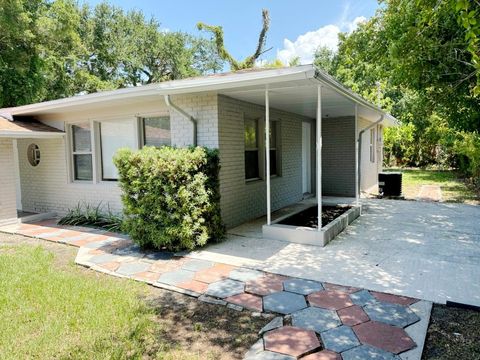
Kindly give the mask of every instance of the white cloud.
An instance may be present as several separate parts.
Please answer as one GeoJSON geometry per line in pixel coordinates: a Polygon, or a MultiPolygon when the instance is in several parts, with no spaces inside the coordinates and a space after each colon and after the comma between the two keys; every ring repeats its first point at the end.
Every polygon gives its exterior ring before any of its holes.
{"type": "Polygon", "coordinates": [[[295,41],[284,39],[284,45],[283,49],[277,51],[277,58],[281,60],[283,63],[288,64],[290,60],[298,56],[302,64],[312,63],[316,49],[321,46],[326,47],[336,52],[338,45],[338,34],[341,32],[352,32],[357,28],[358,24],[366,21],[365,17],[361,16],[356,18],[352,22],[342,21],[341,20],[340,25],[330,24],[322,27],[315,31],[310,31],[297,37],[295,41]]]}

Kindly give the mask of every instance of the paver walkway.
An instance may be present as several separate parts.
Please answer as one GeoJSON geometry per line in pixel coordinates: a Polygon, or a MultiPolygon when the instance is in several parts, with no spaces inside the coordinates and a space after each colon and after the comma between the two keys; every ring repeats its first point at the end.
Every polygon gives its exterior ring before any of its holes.
{"type": "Polygon", "coordinates": [[[203,301],[226,306],[239,311],[246,309],[272,319],[259,333],[259,339],[245,355],[245,359],[279,359],[288,360],[301,358],[306,360],[331,359],[420,359],[431,310],[431,303],[421,300],[321,282],[278,275],[244,267],[240,267],[163,252],[144,252],[129,240],[127,236],[83,227],[60,226],[51,220],[33,224],[23,224],[0,228],[0,231],[9,232],[67,244],[79,247],[76,263],[117,277],[126,277],[193,296],[203,301]]]}
{"type": "Polygon", "coordinates": [[[192,257],[254,268],[284,275],[347,285],[443,303],[450,301],[480,306],[480,262],[480,206],[439,202],[362,199],[364,207],[363,214],[325,247],[291,243],[262,237],[262,219],[231,229],[227,239],[188,255],[192,257]]]}
{"type": "Polygon", "coordinates": [[[417,196],[417,200],[424,201],[429,201],[438,202],[442,200],[442,193],[441,189],[439,185],[422,185],[417,196]]]}

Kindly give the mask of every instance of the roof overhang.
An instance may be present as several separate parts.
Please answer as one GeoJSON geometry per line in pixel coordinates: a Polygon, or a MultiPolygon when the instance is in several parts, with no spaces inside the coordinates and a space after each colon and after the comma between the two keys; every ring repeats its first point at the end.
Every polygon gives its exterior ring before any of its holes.
{"type": "MultiPolygon", "coordinates": [[[[325,85],[327,103],[330,95],[332,103],[338,102],[339,97],[344,99],[344,104],[357,104],[367,119],[377,118],[383,115],[387,125],[393,125],[397,122],[394,117],[354,93],[329,76],[312,65],[299,66],[276,69],[256,69],[171,81],[142,86],[95,93],[11,108],[2,110],[11,115],[40,115],[81,109],[85,106],[115,106],[115,104],[152,99],[167,95],[191,94],[211,91],[233,97],[237,94],[244,93],[258,94],[254,96],[258,103],[266,87],[278,92],[288,92],[287,96],[298,97],[300,88],[306,91],[310,87],[312,91],[319,84],[325,85]],[[338,96],[332,96],[333,92],[338,96]]],[[[305,109],[312,106],[317,103],[305,98],[302,105],[305,109]]],[[[310,97],[310,92],[303,92],[310,97]]],[[[275,107],[274,102],[270,106],[275,107]]],[[[330,105],[326,103],[326,108],[330,105]]],[[[296,112],[292,108],[291,112],[296,112]]],[[[309,113],[306,109],[305,114],[309,113]]]]}
{"type": "Polygon", "coordinates": [[[0,118],[0,138],[55,138],[62,137],[66,134],[62,131],[42,123],[33,119],[27,120],[29,121],[23,120],[14,120],[12,121],[7,119],[2,115],[0,118]]]}

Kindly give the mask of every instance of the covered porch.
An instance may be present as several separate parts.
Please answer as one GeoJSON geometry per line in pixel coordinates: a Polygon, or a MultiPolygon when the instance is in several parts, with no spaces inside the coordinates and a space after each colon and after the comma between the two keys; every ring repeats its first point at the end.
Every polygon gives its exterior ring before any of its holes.
{"type": "MultiPolygon", "coordinates": [[[[220,91],[221,95],[249,104],[260,106],[263,112],[259,124],[261,137],[256,148],[260,153],[258,162],[265,165],[253,184],[246,178],[244,192],[255,193],[255,197],[244,195],[248,200],[245,206],[257,219],[231,229],[248,228],[257,236],[263,237],[323,246],[337,234],[360,213],[359,195],[366,187],[361,179],[362,174],[376,182],[379,155],[374,163],[363,167],[366,143],[362,141],[369,129],[393,122],[393,118],[378,108],[346,89],[329,76],[315,69],[304,79],[289,80],[220,91]],[[317,219],[322,219],[323,205],[347,205],[353,209],[341,229],[326,235],[327,228],[320,226],[310,229],[280,225],[278,220],[312,206],[317,207],[317,219]],[[282,115],[279,111],[299,116],[285,124],[288,115],[282,115]],[[260,211],[254,207],[260,204],[264,207],[260,211]],[[284,194],[291,195],[286,200],[284,194]]],[[[219,125],[221,131],[222,121],[222,110],[220,110],[219,125]]],[[[245,144],[245,163],[247,159],[248,144],[245,144]]],[[[220,154],[224,153],[220,139],[220,154]]],[[[375,150],[380,153],[381,149],[379,145],[375,150]]],[[[241,198],[236,206],[241,207],[241,198]]],[[[245,109],[243,120],[247,119],[245,109]]],[[[230,195],[222,193],[222,197],[230,195]]]]}
{"type": "MultiPolygon", "coordinates": [[[[64,132],[27,117],[17,117],[13,123],[13,118],[9,115],[0,113],[0,225],[41,221],[56,216],[55,212],[39,212],[29,208],[25,208],[22,203],[21,167],[29,167],[33,168],[41,165],[42,159],[42,150],[37,144],[40,139],[63,138],[64,132]]],[[[41,189],[36,189],[36,191],[41,191],[41,189]]]]}

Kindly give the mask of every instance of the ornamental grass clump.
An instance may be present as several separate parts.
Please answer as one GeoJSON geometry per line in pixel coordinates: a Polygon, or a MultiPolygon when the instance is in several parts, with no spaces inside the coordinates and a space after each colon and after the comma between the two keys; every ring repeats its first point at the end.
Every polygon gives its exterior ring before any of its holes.
{"type": "Polygon", "coordinates": [[[225,228],[222,222],[220,213],[219,172],[219,159],[217,150],[210,150],[202,147],[182,148],[164,147],[158,148],[146,146],[140,150],[120,149],[113,160],[118,169],[125,217],[123,227],[129,234],[133,241],[145,248],[165,249],[170,251],[189,250],[205,245],[209,241],[221,240],[225,233],[225,228]]]}

